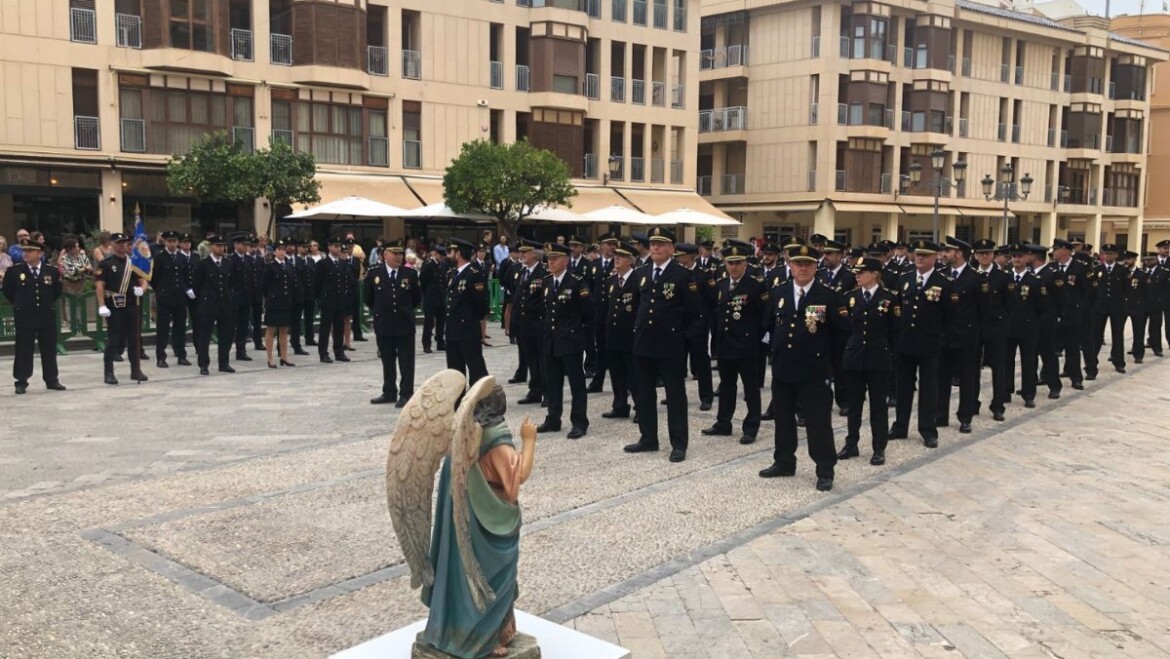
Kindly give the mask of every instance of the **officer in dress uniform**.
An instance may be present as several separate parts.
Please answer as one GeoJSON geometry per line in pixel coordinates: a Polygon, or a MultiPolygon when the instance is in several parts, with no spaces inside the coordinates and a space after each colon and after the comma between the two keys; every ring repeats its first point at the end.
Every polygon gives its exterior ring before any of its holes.
{"type": "Polygon", "coordinates": [[[699,251],[697,261],[698,267],[716,273],[723,271],[723,262],[714,253],[715,244],[713,240],[706,240],[698,243],[699,251]]]}
{"type": "Polygon", "coordinates": [[[316,262],[310,255],[311,241],[307,240],[301,240],[298,249],[300,261],[298,272],[298,278],[301,296],[301,309],[304,323],[303,328],[305,346],[313,347],[318,345],[315,328],[316,306],[314,283],[314,277],[316,262]]]}
{"type": "Polygon", "coordinates": [[[262,326],[262,322],[264,295],[261,290],[260,282],[266,268],[266,262],[264,250],[260,250],[258,237],[254,234],[248,234],[248,254],[250,261],[252,276],[255,286],[252,296],[249,302],[250,323],[252,336],[253,346],[257,351],[264,350],[262,326]]]}
{"type": "Polygon", "coordinates": [[[608,367],[608,361],[605,345],[605,310],[602,300],[603,290],[614,268],[614,255],[618,242],[618,238],[615,234],[606,232],[599,237],[598,248],[599,257],[594,262],[595,273],[593,294],[594,300],[594,341],[597,354],[597,364],[591,380],[587,388],[588,393],[600,393],[603,389],[603,385],[608,367]]]}
{"type": "Polygon", "coordinates": [[[404,267],[404,246],[402,240],[392,240],[382,247],[382,263],[374,267],[368,272],[364,281],[364,301],[371,311],[378,352],[382,365],[382,393],[371,400],[371,404],[395,403],[396,408],[403,408],[414,393],[416,310],[423,300],[418,272],[404,267]],[[401,371],[401,384],[397,379],[401,371]]]}
{"type": "Polygon", "coordinates": [[[701,411],[709,411],[712,407],[714,396],[713,390],[711,357],[709,352],[708,327],[709,310],[713,309],[715,301],[714,291],[716,282],[709,271],[697,268],[696,262],[698,246],[690,243],[680,242],[675,245],[676,259],[682,267],[688,271],[697,287],[698,306],[701,318],[685,331],[685,347],[689,359],[691,374],[697,380],[701,411]]]}
{"type": "Polygon", "coordinates": [[[1082,251],[1075,251],[1072,258],[1081,264],[1086,271],[1085,278],[1089,281],[1084,293],[1083,302],[1084,307],[1083,316],[1086,320],[1082,324],[1081,359],[1085,369],[1084,374],[1084,380],[1095,380],[1098,374],[1098,365],[1096,343],[1097,339],[1095,330],[1094,311],[1098,295],[1099,273],[1097,267],[1100,262],[1098,257],[1093,253],[1082,251]]]}
{"type": "Polygon", "coordinates": [[[473,244],[463,239],[452,238],[450,242],[455,261],[446,290],[446,367],[466,373],[469,386],[488,374],[482,353],[483,347],[480,323],[486,316],[488,311],[487,275],[470,263],[475,249],[473,244]]]}
{"type": "Polygon", "coordinates": [[[56,319],[55,306],[62,293],[62,285],[58,269],[42,263],[42,244],[25,238],[18,245],[23,251],[23,262],[11,266],[6,272],[3,281],[3,295],[13,307],[15,338],[15,350],[13,368],[16,395],[26,393],[29,379],[32,375],[34,350],[39,350],[43,380],[49,390],[65,391],[59,380],[56,352],[58,324],[56,319]]]}
{"type": "Polygon", "coordinates": [[[1148,338],[1149,346],[1154,355],[1159,357],[1163,357],[1162,340],[1162,335],[1164,316],[1163,312],[1170,300],[1170,270],[1159,266],[1157,252],[1148,252],[1143,259],[1143,266],[1148,278],[1146,307],[1148,320],[1148,338]]]}
{"type": "MultiPolygon", "coordinates": [[[[1161,303],[1157,308],[1157,312],[1161,317],[1160,326],[1165,333],[1166,340],[1170,345],[1170,279],[1165,285],[1167,289],[1161,299],[1161,303]]],[[[1155,256],[1156,260],[1155,267],[1164,272],[1170,277],[1170,240],[1163,240],[1154,245],[1157,249],[1155,256]]],[[[1151,339],[1151,347],[1157,347],[1159,356],[1161,351],[1162,340],[1160,336],[1156,342],[1151,339]]],[[[1151,315],[1155,312],[1151,311],[1151,315]]]]}
{"type": "Polygon", "coordinates": [[[525,278],[527,271],[524,261],[524,253],[533,249],[531,245],[526,245],[525,239],[518,239],[515,247],[509,253],[509,258],[505,260],[506,267],[500,267],[500,284],[504,307],[503,318],[503,328],[511,343],[517,346],[517,369],[507,383],[514,384],[527,382],[529,370],[526,356],[520,348],[517,330],[519,313],[517,304],[520,294],[521,280],[525,278]]]}
{"type": "Polygon", "coordinates": [[[293,313],[297,282],[292,263],[288,258],[287,251],[293,248],[283,239],[274,244],[274,257],[271,263],[266,263],[262,272],[258,288],[263,309],[264,343],[268,368],[278,368],[273,361],[274,344],[278,352],[281,366],[292,367],[296,365],[289,360],[289,328],[293,323],[293,313]]]}
{"type": "Polygon", "coordinates": [[[952,293],[950,280],[935,269],[939,246],[932,241],[920,240],[913,243],[914,257],[914,270],[902,275],[895,286],[900,295],[901,323],[895,345],[897,392],[896,418],[889,435],[890,439],[907,439],[916,381],[918,385],[918,430],[927,448],[938,447],[937,420],[939,358],[946,326],[947,308],[952,293]]]}
{"type": "Polygon", "coordinates": [[[720,378],[719,401],[716,423],[701,431],[704,436],[732,436],[732,422],[737,400],[737,380],[742,381],[747,410],[742,426],[741,444],[750,444],[756,441],[761,421],[761,387],[759,364],[762,360],[760,350],[762,329],[765,315],[770,313],[769,291],[761,280],[748,276],[746,259],[753,251],[752,245],[734,239],[723,248],[725,276],[720,278],[716,284],[712,314],[716,321],[718,366],[720,378]]]}
{"type": "Polygon", "coordinates": [[[613,402],[610,410],[602,414],[603,418],[630,418],[630,391],[635,390],[634,381],[636,374],[633,356],[635,318],[639,304],[639,288],[633,272],[637,249],[633,243],[619,242],[613,251],[613,270],[601,288],[602,301],[600,307],[605,338],[606,364],[610,373],[613,391],[613,402]]]}
{"type": "Polygon", "coordinates": [[[420,269],[420,284],[423,290],[423,308],[424,320],[422,341],[424,353],[432,353],[432,332],[437,343],[436,347],[440,352],[445,350],[444,334],[446,321],[446,306],[447,268],[445,262],[448,249],[442,245],[433,245],[429,256],[420,269]]]}
{"type": "Polygon", "coordinates": [[[793,278],[769,292],[769,313],[763,320],[772,352],[772,393],[776,427],[773,464],[758,474],[765,478],[795,476],[796,467],[797,431],[797,409],[802,413],[806,423],[809,457],[816,463],[817,489],[824,492],[832,489],[837,452],[835,448],[832,425],[833,396],[831,387],[836,343],[844,341],[848,333],[848,314],[840,295],[817,281],[816,270],[822,254],[816,248],[804,245],[791,245],[786,250],[793,278]]]}
{"type": "Polygon", "coordinates": [[[965,434],[972,432],[971,422],[978,409],[978,399],[980,383],[980,332],[982,319],[987,317],[989,292],[982,289],[982,279],[970,265],[971,245],[949,235],[945,240],[944,255],[950,267],[951,290],[947,302],[946,326],[940,358],[938,410],[937,426],[948,427],[952,382],[958,380],[959,400],[956,413],[959,423],[959,432],[965,434]]]}
{"type": "MultiPolygon", "coordinates": [[[[1040,367],[1039,382],[1049,388],[1048,399],[1059,399],[1063,386],[1059,373],[1060,369],[1057,351],[1059,344],[1059,329],[1077,322],[1076,299],[1071,288],[1066,296],[1064,290],[1065,282],[1076,279],[1075,275],[1066,276],[1056,264],[1049,261],[1047,246],[1026,244],[1022,246],[1027,252],[1031,270],[1045,290],[1051,292],[1050,299],[1040,305],[1040,333],[1037,350],[1040,367]]],[[[1078,350],[1077,331],[1071,331],[1070,336],[1072,351],[1078,350]]]]}
{"type": "MultiPolygon", "coordinates": [[[[825,239],[821,248],[823,255],[821,265],[817,275],[822,283],[843,297],[857,286],[856,278],[850,268],[843,264],[845,246],[835,240],[825,239]]],[[[848,391],[849,380],[845,377],[841,367],[844,342],[837,344],[839,354],[834,356],[834,398],[841,416],[849,416],[849,404],[852,399],[848,391]]]]}
{"type": "Polygon", "coordinates": [[[544,280],[547,270],[542,262],[544,256],[543,243],[523,238],[519,243],[522,265],[514,274],[516,281],[510,332],[516,337],[520,361],[526,366],[528,388],[525,396],[518,400],[516,404],[539,404],[544,400],[545,388],[545,372],[543,367],[541,341],[544,329],[544,280]]]}
{"type": "Polygon", "coordinates": [[[218,368],[220,372],[235,373],[229,362],[236,315],[231,269],[236,265],[234,261],[224,256],[227,240],[214,234],[207,238],[211,246],[209,255],[197,263],[192,276],[192,285],[197,301],[195,346],[201,375],[209,375],[210,357],[210,338],[214,330],[218,340],[218,368]]]}
{"type": "MultiPolygon", "coordinates": [[[[1069,378],[1074,389],[1083,389],[1083,376],[1081,363],[1082,353],[1081,347],[1084,325],[1090,322],[1086,315],[1087,304],[1086,300],[1091,284],[1087,266],[1073,258],[1073,245],[1067,241],[1058,239],[1053,242],[1052,251],[1055,262],[1048,266],[1039,275],[1047,293],[1054,298],[1045,302],[1056,305],[1059,312],[1055,325],[1055,347],[1063,351],[1065,359],[1063,373],[1069,378]]],[[[1047,339],[1042,336],[1039,340],[1043,344],[1047,339]]],[[[1047,341],[1052,343],[1051,336],[1047,341]]]]}
{"type": "MultiPolygon", "coordinates": [[[[976,363],[990,367],[992,379],[992,398],[990,406],[994,421],[1004,421],[1005,405],[1010,401],[1012,392],[1006,378],[1005,363],[1007,320],[1006,302],[1007,286],[1011,278],[995,265],[996,244],[993,240],[984,239],[973,242],[972,248],[976,261],[975,272],[980,278],[980,291],[985,297],[985,309],[981,318],[980,335],[980,356],[976,363]]],[[[977,396],[976,410],[981,407],[977,396]]]]}
{"type": "Polygon", "coordinates": [[[570,263],[570,248],[562,244],[547,243],[543,248],[548,262],[548,271],[543,280],[542,300],[544,308],[543,332],[540,341],[546,387],[547,415],[537,432],[555,432],[560,430],[563,412],[564,382],[568,379],[571,395],[569,439],[577,439],[585,435],[588,428],[586,383],[582,365],[586,336],[592,334],[593,301],[590,282],[572,270],[570,263]]]}
{"type": "MultiPolygon", "coordinates": [[[[569,272],[582,278],[589,287],[592,294],[598,275],[596,265],[584,255],[586,244],[584,239],[576,234],[568,237],[568,245],[571,250],[570,262],[568,267],[569,272]]],[[[585,376],[591,378],[596,374],[598,361],[595,339],[593,331],[587,331],[584,336],[585,376]]],[[[592,330],[592,314],[589,329],[592,330]]]]}
{"type": "Polygon", "coordinates": [[[687,396],[685,385],[685,333],[700,317],[697,286],[689,273],[673,259],[675,236],[669,229],[654,226],[648,234],[649,258],[647,264],[635,272],[639,292],[633,351],[636,372],[635,385],[637,389],[639,440],[624,447],[625,452],[635,453],[658,450],[658,415],[656,409],[655,381],[660,377],[665,388],[669,437],[672,449],[669,460],[674,463],[685,460],[688,443],[687,396]]]}
{"type": "Polygon", "coordinates": [[[338,235],[328,242],[328,255],[315,264],[313,276],[313,296],[320,311],[318,348],[319,358],[322,363],[345,362],[351,361],[344,353],[344,333],[345,313],[351,294],[349,289],[351,280],[349,268],[341,259],[344,239],[338,235]],[[330,336],[333,341],[332,351],[334,357],[329,356],[330,336]]]}
{"type": "Polygon", "coordinates": [[[169,342],[172,346],[178,364],[189,366],[185,344],[188,304],[195,297],[190,280],[191,276],[189,262],[178,251],[179,236],[177,232],[167,230],[161,234],[166,246],[154,255],[151,284],[155,291],[157,318],[156,350],[157,368],[168,368],[166,350],[169,342]]]}
{"type": "Polygon", "coordinates": [[[1149,294],[1149,275],[1143,270],[1137,267],[1136,262],[1139,255],[1135,252],[1127,250],[1122,256],[1125,267],[1128,271],[1128,281],[1125,290],[1125,307],[1131,323],[1132,339],[1130,354],[1133,355],[1135,364],[1142,364],[1144,359],[1147,316],[1147,301],[1149,294]]]}
{"type": "Polygon", "coordinates": [[[234,318],[236,359],[240,361],[252,361],[246,350],[252,316],[251,310],[258,286],[254,261],[248,251],[249,235],[245,232],[237,232],[230,237],[233,247],[233,252],[228,258],[232,265],[230,269],[234,318]]]}
{"type": "MultiPolygon", "coordinates": [[[[1012,271],[1005,274],[1007,282],[1003,301],[1007,315],[1006,322],[1006,343],[1004,357],[1005,384],[1009,397],[1015,386],[1015,365],[1018,352],[1021,371],[1021,383],[1019,391],[1026,408],[1033,408],[1038,382],[1037,370],[1040,338],[1046,312],[1045,307],[1056,303],[1055,292],[1068,285],[1064,278],[1055,273],[1048,280],[1054,282],[1055,290],[1051,291],[1041,278],[1030,272],[1028,265],[1030,259],[1027,245],[1015,244],[1009,247],[1012,271]]],[[[1072,350],[1080,350],[1075,345],[1072,350]]]]}
{"type": "Polygon", "coordinates": [[[1095,372],[1104,338],[1107,323],[1111,328],[1111,353],[1109,361],[1113,364],[1117,372],[1125,373],[1124,327],[1126,318],[1126,305],[1125,288],[1131,285],[1127,268],[1116,261],[1121,250],[1114,244],[1108,244],[1101,246],[1103,263],[1096,268],[1096,298],[1093,310],[1095,336],[1093,366],[1095,372]]]}
{"type": "MultiPolygon", "coordinates": [[[[752,265],[754,253],[747,258],[748,268],[747,274],[758,279],[763,285],[765,289],[769,291],[790,279],[791,273],[786,260],[781,260],[780,256],[788,246],[803,244],[803,240],[792,236],[787,236],[782,240],[784,247],[772,242],[765,243],[760,250],[761,257],[759,265],[752,265]]],[[[771,349],[769,345],[761,343],[760,354],[765,357],[760,359],[758,364],[761,389],[767,378],[767,369],[771,356],[771,349]]],[[[764,421],[771,421],[775,418],[771,399],[760,417],[764,421]]],[[[725,248],[730,241],[724,241],[725,248]]]]}
{"type": "Polygon", "coordinates": [[[129,255],[131,237],[121,233],[116,233],[111,236],[114,253],[99,264],[95,271],[95,290],[99,316],[106,318],[107,342],[104,358],[104,383],[112,385],[118,384],[114,371],[114,358],[126,350],[131,362],[131,378],[139,383],[149,380],[141,371],[141,351],[138,331],[140,298],[145,294],[146,280],[132,271],[129,255]]]}
{"type": "Polygon", "coordinates": [[[852,270],[859,285],[843,295],[848,315],[851,332],[842,352],[842,370],[848,382],[846,388],[850,395],[846,440],[845,446],[837,455],[837,459],[849,459],[861,455],[858,448],[863,409],[868,392],[872,453],[870,464],[876,466],[884,464],[889,432],[888,400],[892,365],[893,344],[899,328],[900,309],[896,294],[880,285],[884,264],[877,258],[860,256],[853,260],[852,270]]]}
{"type": "Polygon", "coordinates": [[[303,241],[294,236],[289,238],[285,241],[288,246],[286,250],[287,258],[293,278],[291,323],[289,331],[292,350],[295,355],[308,355],[309,353],[303,349],[302,341],[304,308],[307,296],[305,291],[303,274],[307,269],[307,258],[301,254],[303,241]]]}
{"type": "MultiPolygon", "coordinates": [[[[191,235],[183,232],[179,237],[179,254],[184,259],[188,274],[189,280],[192,280],[200,259],[197,252],[193,252],[193,241],[191,235]]],[[[197,315],[197,298],[187,294],[187,316],[191,330],[191,344],[193,349],[196,342],[196,334],[198,330],[197,315]]],[[[180,363],[180,365],[188,365],[180,363]]]]}

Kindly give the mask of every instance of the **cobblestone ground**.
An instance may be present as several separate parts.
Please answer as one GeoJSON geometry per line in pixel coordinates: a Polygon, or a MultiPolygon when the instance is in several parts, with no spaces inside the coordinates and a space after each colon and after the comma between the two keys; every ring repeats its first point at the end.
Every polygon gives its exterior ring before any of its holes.
{"type": "MultiPolygon", "coordinates": [[[[1156,359],[1124,376],[1105,374],[1087,389],[1027,410],[1013,404],[1003,425],[980,416],[973,436],[943,431],[941,448],[931,452],[915,441],[892,442],[886,467],[871,468],[864,459],[841,463],[834,493],[816,493],[807,458],[794,479],[763,481],[754,472],[770,463],[770,426],[753,447],[698,434],[715,419],[691,404],[691,449],[684,464],[670,464],[663,453],[629,457],[620,448],[637,437],[632,423],[600,419],[610,394],[590,396],[590,434],[575,442],[559,433],[541,437],[534,476],[526,488],[520,607],[628,646],[642,657],[828,655],[851,656],[1161,656],[1169,648],[1166,544],[1164,456],[1167,366],[1156,359]]],[[[359,343],[353,364],[326,365],[302,356],[296,369],[268,370],[261,360],[237,365],[240,374],[199,377],[195,368],[147,369],[150,383],[105,387],[97,354],[73,354],[61,360],[66,393],[48,393],[36,383],[24,398],[0,392],[7,404],[0,454],[0,657],[317,657],[384,633],[426,614],[408,584],[386,512],[380,475],[396,409],[366,404],[381,383],[372,343],[359,343]]],[[[506,380],[515,355],[495,329],[497,347],[486,352],[490,371],[506,380]]],[[[444,364],[438,353],[419,357],[419,381],[444,364]]],[[[509,420],[542,419],[539,408],[512,407],[509,420]]],[[[521,385],[507,385],[510,401],[522,396],[521,385]]]]}

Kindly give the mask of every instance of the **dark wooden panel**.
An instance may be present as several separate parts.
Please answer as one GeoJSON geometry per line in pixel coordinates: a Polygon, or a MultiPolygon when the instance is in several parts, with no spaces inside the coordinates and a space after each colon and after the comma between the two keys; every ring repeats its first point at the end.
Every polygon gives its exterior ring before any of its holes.
{"type": "Polygon", "coordinates": [[[142,44],[144,49],[164,48],[164,28],[165,18],[162,6],[162,0],[144,0],[142,8],[142,44]]]}
{"type": "Polygon", "coordinates": [[[73,113],[77,116],[99,116],[98,102],[97,71],[92,69],[72,68],[73,113]]]}
{"type": "Polygon", "coordinates": [[[314,5],[314,64],[333,66],[338,66],[338,50],[339,30],[338,21],[339,13],[335,7],[329,7],[322,5],[314,5]]]}
{"type": "Polygon", "coordinates": [[[287,88],[279,88],[275,87],[271,89],[271,96],[273,101],[295,101],[297,98],[297,94],[296,90],[287,88]]]}
{"type": "Polygon", "coordinates": [[[224,56],[231,57],[230,16],[230,0],[213,0],[212,12],[214,25],[213,33],[216,40],[214,51],[224,56]]]}
{"type": "Polygon", "coordinates": [[[383,110],[388,109],[388,99],[383,97],[363,96],[363,106],[372,109],[379,109],[383,110]]]}
{"type": "Polygon", "coordinates": [[[293,44],[293,61],[295,65],[313,64],[315,60],[314,51],[314,5],[310,3],[295,2],[291,10],[291,17],[293,44]]]}
{"type": "Polygon", "coordinates": [[[879,151],[861,151],[848,148],[845,152],[845,166],[847,186],[848,191],[877,192],[880,187],[882,153],[879,151]]]}
{"type": "Polygon", "coordinates": [[[229,83],[226,87],[228,95],[240,97],[254,97],[255,87],[248,85],[233,84],[229,83]]]}

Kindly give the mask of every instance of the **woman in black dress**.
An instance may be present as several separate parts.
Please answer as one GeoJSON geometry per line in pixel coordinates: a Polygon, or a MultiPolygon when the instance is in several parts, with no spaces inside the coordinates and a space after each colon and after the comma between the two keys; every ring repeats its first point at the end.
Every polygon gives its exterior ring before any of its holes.
{"type": "Polygon", "coordinates": [[[265,343],[269,368],[278,368],[273,361],[273,344],[274,334],[279,330],[279,350],[280,364],[289,367],[296,366],[287,360],[288,356],[289,330],[292,322],[293,296],[295,295],[296,277],[291,263],[286,260],[286,250],[288,243],[282,240],[274,244],[274,259],[265,266],[261,281],[261,292],[264,302],[265,343]]]}

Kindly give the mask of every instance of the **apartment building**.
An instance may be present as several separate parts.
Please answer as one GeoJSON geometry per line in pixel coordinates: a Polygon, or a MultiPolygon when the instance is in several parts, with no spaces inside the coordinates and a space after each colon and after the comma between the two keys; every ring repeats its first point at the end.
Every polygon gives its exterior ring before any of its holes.
{"type": "Polygon", "coordinates": [[[1060,22],[963,0],[830,3],[791,2],[753,3],[705,0],[700,34],[698,190],[722,210],[743,221],[742,236],[821,233],[855,245],[895,235],[907,240],[931,236],[934,230],[937,191],[939,235],[1048,242],[1055,237],[1080,237],[1096,246],[1105,240],[1134,245],[1144,235],[1142,201],[1146,193],[1150,66],[1168,59],[1166,50],[1109,31],[1108,20],[1083,16],[1060,22]],[[1005,222],[1004,202],[985,199],[985,187],[994,195],[1023,198],[1010,200],[1005,222]]]}
{"type": "Polygon", "coordinates": [[[129,227],[135,206],[141,206],[151,229],[226,230],[268,220],[267,203],[258,199],[254,214],[170,194],[165,182],[165,162],[210,131],[225,131],[247,150],[281,139],[316,156],[324,200],[355,193],[408,209],[442,201],[441,174],[465,141],[481,138],[503,141],[525,138],[565,159],[581,191],[573,209],[583,212],[619,203],[653,213],[706,203],[693,192],[698,104],[698,6],[681,0],[229,0],[30,0],[0,5],[0,235],[24,225],[51,234],[129,227]]]}

